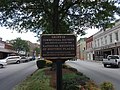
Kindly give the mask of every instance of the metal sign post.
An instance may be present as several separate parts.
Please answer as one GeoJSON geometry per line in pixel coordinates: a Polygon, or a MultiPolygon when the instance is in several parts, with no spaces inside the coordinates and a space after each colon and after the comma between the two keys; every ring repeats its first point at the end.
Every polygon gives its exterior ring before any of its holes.
{"type": "Polygon", "coordinates": [[[57,69],[56,70],[57,82],[56,80],[57,86],[57,90],[62,90],[62,62],[61,61],[57,61],[56,64],[57,69]]]}
{"type": "Polygon", "coordinates": [[[57,90],[62,90],[62,64],[65,60],[72,59],[76,57],[76,36],[72,34],[44,34],[42,35],[41,36],[41,57],[45,58],[46,59],[50,60],[56,63],[57,72],[56,70],[57,82],[56,80],[57,84],[57,90]]]}

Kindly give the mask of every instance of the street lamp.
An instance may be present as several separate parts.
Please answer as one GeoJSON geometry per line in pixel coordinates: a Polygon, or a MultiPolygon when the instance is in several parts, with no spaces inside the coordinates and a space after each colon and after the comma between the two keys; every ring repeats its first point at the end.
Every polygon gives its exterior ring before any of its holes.
{"type": "Polygon", "coordinates": [[[115,55],[117,55],[117,40],[114,41],[115,45],[115,55]]]}

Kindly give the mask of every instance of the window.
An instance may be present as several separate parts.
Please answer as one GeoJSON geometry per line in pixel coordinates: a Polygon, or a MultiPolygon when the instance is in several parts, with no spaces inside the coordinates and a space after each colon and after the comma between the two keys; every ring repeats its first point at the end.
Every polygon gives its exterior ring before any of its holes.
{"type": "Polygon", "coordinates": [[[90,48],[92,48],[92,42],[90,42],[90,48]]]}
{"type": "Polygon", "coordinates": [[[98,48],[100,46],[99,42],[99,38],[97,41],[98,43],[98,48]]]}
{"type": "Polygon", "coordinates": [[[89,47],[89,43],[87,43],[87,50],[89,47]]]}
{"type": "Polygon", "coordinates": [[[95,49],[97,47],[96,43],[96,39],[95,42],[95,49]]]}
{"type": "Polygon", "coordinates": [[[103,37],[105,38],[105,44],[107,44],[107,36],[103,37]]]}
{"type": "Polygon", "coordinates": [[[101,47],[103,44],[103,38],[101,38],[101,47]]]}
{"type": "Polygon", "coordinates": [[[9,57],[11,58],[7,58],[10,59],[19,59],[21,57],[9,57]]]}
{"type": "Polygon", "coordinates": [[[93,48],[93,40],[91,43],[91,48],[93,48]]]}
{"type": "Polygon", "coordinates": [[[119,57],[117,56],[110,56],[107,58],[112,59],[119,59],[119,57]]]}
{"type": "Polygon", "coordinates": [[[88,44],[88,48],[90,48],[89,42],[88,44]]]}
{"type": "Polygon", "coordinates": [[[118,41],[119,41],[118,34],[118,32],[115,32],[115,40],[118,41]]]}
{"type": "Polygon", "coordinates": [[[112,43],[112,34],[108,35],[110,36],[110,43],[112,43]]]}

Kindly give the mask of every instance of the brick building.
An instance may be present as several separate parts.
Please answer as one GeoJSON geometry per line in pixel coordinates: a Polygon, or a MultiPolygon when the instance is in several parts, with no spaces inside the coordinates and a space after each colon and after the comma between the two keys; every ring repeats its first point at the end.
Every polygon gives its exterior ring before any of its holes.
{"type": "Polygon", "coordinates": [[[86,39],[86,56],[87,60],[94,60],[94,56],[93,43],[93,35],[91,36],[86,39]]]}

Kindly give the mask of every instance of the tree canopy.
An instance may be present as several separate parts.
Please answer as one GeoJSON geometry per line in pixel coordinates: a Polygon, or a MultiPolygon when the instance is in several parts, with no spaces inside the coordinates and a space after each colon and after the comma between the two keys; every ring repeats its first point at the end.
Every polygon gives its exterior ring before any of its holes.
{"type": "Polygon", "coordinates": [[[31,30],[29,31],[34,32],[40,35],[40,32],[45,33],[50,33],[48,34],[55,33],[59,33],[57,34],[66,33],[74,33],[72,32],[79,34],[84,33],[84,30],[88,28],[94,27],[104,29],[112,26],[113,25],[113,21],[115,21],[115,15],[116,15],[120,16],[120,0],[0,0],[0,24],[1,26],[5,26],[9,28],[14,29],[20,32],[31,30]]]}
{"type": "Polygon", "coordinates": [[[28,43],[24,40],[20,39],[22,38],[17,38],[15,39],[10,41],[10,42],[13,46],[14,50],[16,50],[19,54],[20,51],[24,51],[26,54],[28,52],[30,48],[29,47],[28,43]]]}
{"type": "Polygon", "coordinates": [[[37,47],[33,50],[36,52],[36,56],[39,56],[40,54],[40,48],[37,47]]]}

